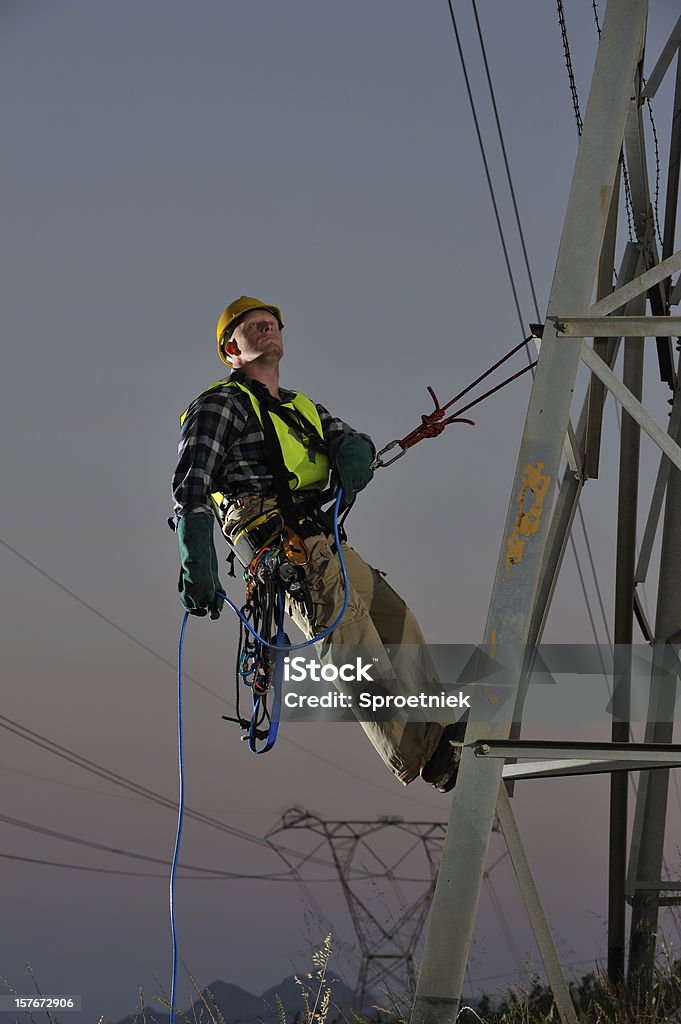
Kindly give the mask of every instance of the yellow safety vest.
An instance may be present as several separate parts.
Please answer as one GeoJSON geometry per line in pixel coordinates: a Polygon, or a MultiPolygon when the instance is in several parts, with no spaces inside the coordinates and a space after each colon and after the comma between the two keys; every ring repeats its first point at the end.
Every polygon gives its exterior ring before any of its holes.
{"type": "MultiPolygon", "coordinates": [[[[285,466],[294,479],[290,480],[290,489],[294,491],[318,489],[323,490],[328,482],[330,467],[328,455],[314,446],[307,446],[285,421],[277,415],[276,409],[270,409],[275,430],[280,444],[285,466]]],[[[322,443],[324,441],[323,430],[319,414],[314,403],[306,396],[297,392],[291,400],[281,403],[282,408],[292,408],[312,427],[322,443]]],[[[248,395],[258,419],[262,426],[262,415],[257,397],[245,386],[237,381],[218,381],[201,393],[200,397],[214,390],[225,387],[236,387],[248,395]]],[[[218,492],[211,495],[218,506],[222,505],[223,495],[218,492]]],[[[189,406],[180,416],[180,424],[183,424],[189,410],[189,406]]]]}

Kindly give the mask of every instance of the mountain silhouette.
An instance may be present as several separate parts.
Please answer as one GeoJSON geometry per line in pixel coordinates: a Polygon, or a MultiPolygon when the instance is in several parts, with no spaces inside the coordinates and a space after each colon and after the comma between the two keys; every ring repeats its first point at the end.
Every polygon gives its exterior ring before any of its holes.
{"type": "MultiPolygon", "coordinates": [[[[288,976],[258,997],[234,984],[217,980],[203,989],[200,996],[183,1013],[190,1021],[202,1019],[208,1023],[211,1019],[208,1010],[212,1011],[215,1021],[219,1020],[218,1010],[227,1024],[279,1024],[275,997],[279,997],[284,1008],[287,1020],[291,1024],[303,1008],[301,988],[293,976],[288,976]]],[[[332,975],[327,975],[328,980],[333,981],[331,999],[333,1006],[328,1018],[328,1024],[343,1018],[351,1019],[351,1008],[354,995],[353,990],[340,979],[332,975]]],[[[169,1012],[145,1003],[144,1018],[141,1011],[130,1014],[116,1024],[142,1024],[144,1019],[149,1024],[170,1024],[169,1012]]],[[[315,995],[319,984],[316,979],[303,976],[301,980],[315,995]]],[[[369,1007],[375,1000],[370,994],[365,1001],[365,1007],[369,1007]]]]}

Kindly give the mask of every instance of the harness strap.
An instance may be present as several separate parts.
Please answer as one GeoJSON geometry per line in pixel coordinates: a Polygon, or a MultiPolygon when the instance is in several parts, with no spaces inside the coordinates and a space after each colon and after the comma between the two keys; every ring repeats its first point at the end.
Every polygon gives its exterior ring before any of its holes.
{"type": "Polygon", "coordinates": [[[266,399],[260,403],[266,456],[273,475],[276,494],[280,510],[285,524],[296,534],[299,529],[299,523],[289,483],[290,476],[285,464],[279,440],[270,414],[270,410],[275,401],[269,394],[266,399]]]}
{"type": "Polygon", "coordinates": [[[326,443],[309,420],[299,410],[278,404],[272,408],[276,415],[295,433],[300,434],[305,446],[317,452],[328,452],[326,443]]]}

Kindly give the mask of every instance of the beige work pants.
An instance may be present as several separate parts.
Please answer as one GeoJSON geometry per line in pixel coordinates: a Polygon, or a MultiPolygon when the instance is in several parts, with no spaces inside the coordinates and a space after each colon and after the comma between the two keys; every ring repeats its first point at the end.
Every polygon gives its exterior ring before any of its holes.
{"type": "MultiPolygon", "coordinates": [[[[441,690],[438,674],[415,616],[378,570],[371,567],[348,544],[342,544],[342,550],[349,582],[348,606],[340,623],[327,638],[316,645],[318,656],[325,663],[334,661],[334,647],[341,645],[345,654],[351,646],[371,653],[375,668],[375,676],[384,692],[391,690],[406,694],[437,693],[441,690]]],[[[403,712],[387,716],[387,720],[361,720],[360,724],[383,761],[404,785],[416,778],[433,753],[442,735],[444,722],[412,720],[403,712]]],[[[309,557],[304,569],[314,608],[313,618],[307,618],[298,602],[289,602],[286,610],[307,639],[320,633],[335,620],[343,607],[344,585],[339,560],[332,550],[330,539],[321,534],[304,539],[309,557]]],[[[260,512],[276,505],[275,500],[249,496],[237,500],[230,506],[225,525],[226,534],[240,523],[247,522],[260,512]]]]}

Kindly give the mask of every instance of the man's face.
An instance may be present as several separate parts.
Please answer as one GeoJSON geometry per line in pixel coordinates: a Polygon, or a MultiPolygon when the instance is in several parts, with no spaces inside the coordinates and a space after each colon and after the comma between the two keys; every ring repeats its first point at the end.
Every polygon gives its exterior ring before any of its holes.
{"type": "Polygon", "coordinates": [[[232,339],[238,347],[239,355],[232,356],[235,367],[265,356],[282,358],[283,352],[283,346],[282,333],[277,319],[269,310],[257,309],[246,314],[232,334],[232,339]]]}

